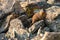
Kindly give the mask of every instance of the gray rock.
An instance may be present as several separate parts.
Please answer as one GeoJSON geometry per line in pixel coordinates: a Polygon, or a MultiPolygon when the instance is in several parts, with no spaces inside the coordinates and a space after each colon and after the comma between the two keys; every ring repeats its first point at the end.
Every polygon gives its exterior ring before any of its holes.
{"type": "Polygon", "coordinates": [[[40,40],[60,40],[60,32],[45,32],[45,33],[42,39],[40,40]]]}
{"type": "Polygon", "coordinates": [[[52,4],[54,4],[55,0],[48,0],[47,3],[52,4]]]}
{"type": "Polygon", "coordinates": [[[0,34],[0,40],[7,40],[6,36],[5,38],[5,33],[1,33],[3,34],[0,34]]]}
{"type": "Polygon", "coordinates": [[[17,19],[13,19],[10,23],[11,28],[12,27],[19,28],[23,28],[24,27],[20,19],[16,18],[17,19]]]}
{"type": "Polygon", "coordinates": [[[16,19],[15,19],[11,21],[10,24],[9,29],[7,33],[7,35],[8,35],[12,38],[16,37],[15,36],[14,31],[19,29],[23,27],[23,25],[21,21],[22,20],[16,19]]]}
{"type": "Polygon", "coordinates": [[[17,40],[17,38],[10,38],[7,40],[17,40]]]}
{"type": "Polygon", "coordinates": [[[6,33],[9,27],[9,19],[7,22],[7,18],[0,24],[2,24],[0,28],[0,33],[6,33]]]}
{"type": "Polygon", "coordinates": [[[23,23],[22,25],[21,19],[20,21],[18,18],[16,19],[11,20],[9,29],[7,33],[6,32],[6,37],[10,38],[14,38],[15,36],[18,40],[22,39],[20,40],[25,40],[26,39],[30,36],[29,35],[28,31],[22,28],[23,27],[23,23]]]}
{"type": "Polygon", "coordinates": [[[17,30],[16,29],[15,36],[17,38],[19,39],[17,40],[24,40],[28,38],[29,36],[29,34],[27,30],[19,28],[21,29],[17,30]]]}
{"type": "Polygon", "coordinates": [[[8,14],[11,14],[9,13],[13,11],[13,6],[15,2],[15,0],[0,0],[0,20],[7,17],[8,14]]]}
{"type": "Polygon", "coordinates": [[[24,9],[21,7],[20,2],[21,1],[16,1],[13,6],[13,8],[15,12],[16,13],[22,15],[20,14],[24,12],[24,9]]]}
{"type": "Polygon", "coordinates": [[[44,25],[44,23],[42,19],[41,21],[39,21],[35,23],[29,28],[29,32],[33,32],[33,33],[41,27],[45,26],[44,25]]]}
{"type": "Polygon", "coordinates": [[[60,19],[57,19],[51,22],[48,22],[49,26],[48,24],[48,27],[55,32],[60,32],[60,19]]]}
{"type": "Polygon", "coordinates": [[[28,19],[27,15],[23,15],[18,18],[22,21],[22,22],[24,26],[24,28],[29,28],[31,23],[31,19],[28,19]]]}
{"type": "Polygon", "coordinates": [[[1,3],[0,8],[1,9],[6,13],[13,11],[12,10],[12,8],[15,2],[15,0],[1,0],[1,1],[0,5],[1,3]]]}
{"type": "Polygon", "coordinates": [[[47,15],[46,18],[47,21],[45,22],[47,23],[49,28],[53,31],[55,32],[59,31],[60,26],[59,28],[60,23],[59,19],[60,21],[60,15],[59,17],[60,13],[60,7],[56,6],[53,6],[51,7],[46,10],[47,15]]]}
{"type": "Polygon", "coordinates": [[[39,35],[36,36],[30,40],[39,40],[43,37],[39,35]]]}
{"type": "Polygon", "coordinates": [[[55,19],[59,14],[60,16],[60,7],[58,6],[53,6],[47,9],[46,10],[47,15],[46,18],[48,20],[50,20],[50,22],[55,19]]]}

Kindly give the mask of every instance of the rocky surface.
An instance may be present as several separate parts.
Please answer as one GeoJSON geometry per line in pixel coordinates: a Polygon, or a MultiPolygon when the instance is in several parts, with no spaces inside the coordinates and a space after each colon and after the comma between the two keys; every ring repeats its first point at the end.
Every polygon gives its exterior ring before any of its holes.
{"type": "MultiPolygon", "coordinates": [[[[20,1],[16,1],[16,0],[0,0],[0,13],[1,15],[0,15],[0,40],[60,40],[60,7],[59,6],[51,6],[50,7],[46,9],[46,13],[47,15],[46,15],[46,19],[45,20],[40,20],[34,23],[34,24],[31,23],[32,20],[31,20],[31,18],[28,18],[28,16],[25,14],[25,11],[22,9],[22,7],[20,6],[20,1]],[[15,18],[15,16],[13,14],[18,15],[18,17],[15,18]],[[8,14],[6,15],[6,14],[8,14]],[[23,10],[23,11],[22,10],[23,10]],[[13,12],[14,12],[14,13],[13,12]],[[13,14],[12,14],[13,13],[13,14]]],[[[54,0],[52,0],[52,3],[54,2],[54,0]]]]}
{"type": "Polygon", "coordinates": [[[1,0],[0,3],[1,1],[0,5],[1,3],[0,7],[1,5],[0,9],[6,13],[12,11],[12,8],[15,2],[15,0],[1,0]]]}
{"type": "Polygon", "coordinates": [[[59,12],[60,8],[59,6],[53,6],[51,7],[47,9],[46,8],[46,12],[47,14],[46,19],[50,20],[54,20],[59,14],[60,16],[60,10],[59,12]]]}
{"type": "Polygon", "coordinates": [[[45,32],[44,37],[40,40],[60,40],[60,32],[45,32]]]}

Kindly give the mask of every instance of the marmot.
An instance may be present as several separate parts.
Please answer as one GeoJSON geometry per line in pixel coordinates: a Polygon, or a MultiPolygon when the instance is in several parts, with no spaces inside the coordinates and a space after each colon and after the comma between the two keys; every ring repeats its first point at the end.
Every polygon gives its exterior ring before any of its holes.
{"type": "Polygon", "coordinates": [[[36,22],[38,20],[42,20],[46,17],[46,13],[45,10],[41,9],[39,12],[34,14],[32,18],[32,24],[36,22]]]}

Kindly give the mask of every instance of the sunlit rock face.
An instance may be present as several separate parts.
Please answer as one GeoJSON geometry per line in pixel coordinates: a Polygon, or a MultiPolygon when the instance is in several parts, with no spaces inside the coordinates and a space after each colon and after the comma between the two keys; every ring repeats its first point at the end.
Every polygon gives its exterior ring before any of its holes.
{"type": "Polygon", "coordinates": [[[59,31],[60,27],[59,29],[60,22],[59,19],[60,21],[60,15],[59,17],[60,13],[60,10],[59,12],[60,8],[59,6],[53,6],[49,8],[46,10],[47,16],[46,17],[47,21],[46,19],[48,25],[52,30],[56,32],[59,31]]]}
{"type": "MultiPolygon", "coordinates": [[[[18,13],[18,11],[21,13],[21,11],[22,9],[21,9],[22,7],[20,6],[20,3],[17,2],[16,0],[0,0],[0,14],[2,14],[2,15],[0,15],[0,17],[2,20],[0,20],[0,40],[60,40],[60,7],[59,6],[53,6],[46,9],[46,13],[47,15],[46,15],[46,20],[40,20],[35,22],[35,23],[32,24],[31,23],[32,20],[31,20],[32,19],[27,17],[27,15],[24,13],[25,14],[19,15],[19,17],[13,19],[10,19],[11,17],[9,15],[10,15],[10,14],[6,16],[5,13],[8,13],[11,12],[11,11],[16,10],[14,11],[15,13],[18,13]],[[46,23],[47,25],[46,26],[44,22],[46,21],[46,23]],[[6,17],[3,17],[4,14],[6,17]],[[5,18],[3,19],[3,18],[5,18]],[[5,20],[3,21],[3,20],[5,20]],[[3,22],[1,23],[1,22],[3,22]],[[27,26],[25,27],[25,26],[27,26]],[[43,27],[45,27],[43,28],[43,27]],[[17,4],[16,4],[17,3],[17,4]],[[9,17],[8,17],[9,16],[9,17]],[[3,18],[2,18],[3,17],[3,18]],[[42,28],[42,29],[41,29],[42,28]],[[7,30],[7,31],[6,31],[7,30]]],[[[18,0],[19,1],[19,0],[18,0]]],[[[43,0],[42,0],[43,1],[43,0]]],[[[23,4],[23,3],[22,3],[23,4]]],[[[22,11],[23,12],[23,11],[22,11]]],[[[12,12],[13,13],[13,12],[12,12]]],[[[14,16],[13,16],[14,17],[14,16]]]]}
{"type": "Polygon", "coordinates": [[[52,4],[54,4],[55,0],[48,0],[47,3],[52,4]]]}
{"type": "Polygon", "coordinates": [[[59,12],[60,8],[59,6],[53,6],[47,9],[46,10],[46,14],[47,12],[46,18],[47,20],[51,20],[51,21],[55,19],[59,14],[60,16],[60,10],[59,12]]]}
{"type": "Polygon", "coordinates": [[[20,21],[22,20],[17,19],[13,19],[10,23],[9,31],[6,33],[6,36],[9,38],[17,38],[19,40],[24,40],[28,38],[29,34],[30,33],[26,32],[28,31],[22,28],[23,26],[22,22],[20,21]]]}
{"type": "Polygon", "coordinates": [[[15,0],[0,0],[0,9],[1,9],[6,13],[12,11],[12,7],[15,2],[15,0]]]}

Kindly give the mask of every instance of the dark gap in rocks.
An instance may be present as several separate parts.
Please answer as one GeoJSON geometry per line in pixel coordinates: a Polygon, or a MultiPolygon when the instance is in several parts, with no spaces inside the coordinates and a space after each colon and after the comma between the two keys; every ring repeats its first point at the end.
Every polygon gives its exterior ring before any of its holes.
{"type": "Polygon", "coordinates": [[[2,20],[0,20],[0,27],[1,27],[5,20],[5,18],[2,20]]]}
{"type": "Polygon", "coordinates": [[[19,19],[21,20],[24,26],[24,28],[29,28],[31,23],[31,19],[27,19],[29,18],[25,15],[22,15],[19,19]]]}
{"type": "Polygon", "coordinates": [[[8,12],[10,13],[6,13],[0,14],[1,16],[0,15],[0,20],[2,20],[12,13],[13,12],[8,12]]]}
{"type": "Polygon", "coordinates": [[[26,12],[22,12],[24,13],[21,13],[21,15],[26,15],[26,12]]]}
{"type": "Polygon", "coordinates": [[[6,27],[4,30],[5,31],[0,32],[0,34],[3,33],[7,33],[9,29],[10,24],[8,23],[7,29],[6,27]]]}
{"type": "MultiPolygon", "coordinates": [[[[12,19],[9,20],[9,22],[4,25],[8,27],[4,29],[4,31],[0,32],[0,35],[1,33],[7,33],[9,29],[9,26],[10,26],[10,22],[12,19]]],[[[10,15],[12,12],[9,13],[10,15]]],[[[8,17],[9,15],[7,15],[8,17]]],[[[4,19],[5,19],[5,18],[4,19]]],[[[6,21],[6,20],[5,21],[6,21]]]]}

